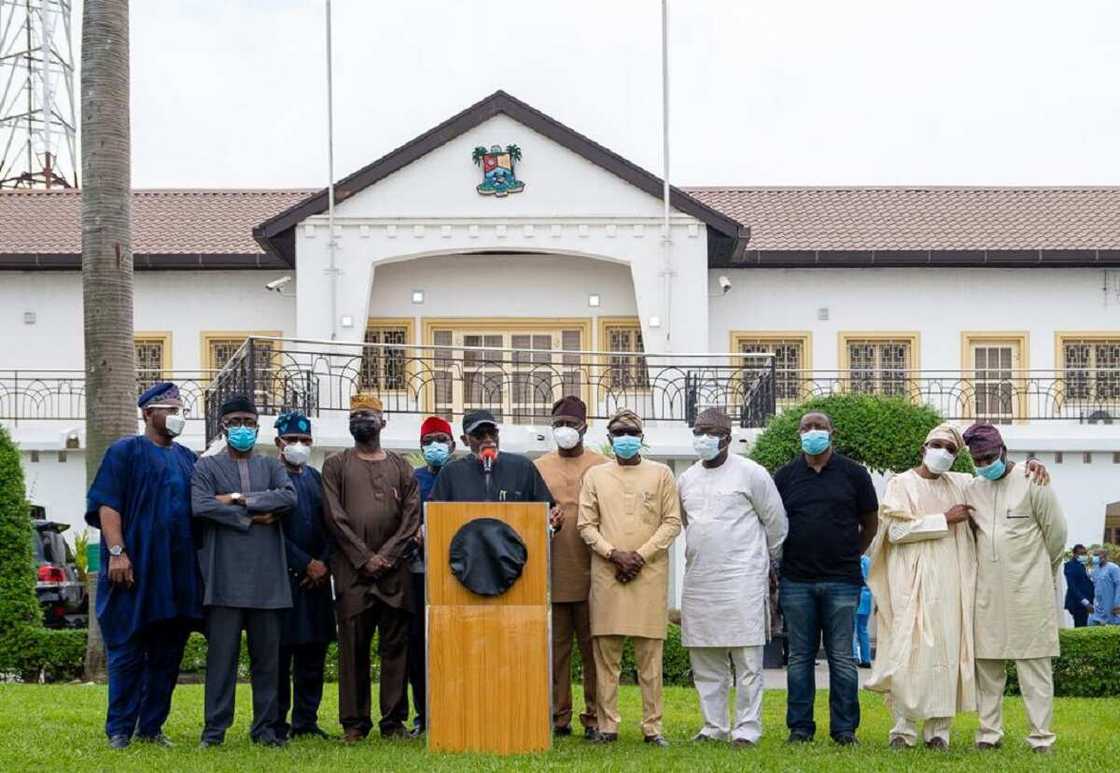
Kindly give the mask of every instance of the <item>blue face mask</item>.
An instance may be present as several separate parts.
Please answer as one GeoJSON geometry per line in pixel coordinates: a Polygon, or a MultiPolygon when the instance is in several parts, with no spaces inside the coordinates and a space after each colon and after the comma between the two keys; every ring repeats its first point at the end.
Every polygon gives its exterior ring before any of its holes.
{"type": "Polygon", "coordinates": [[[800,437],[802,450],[807,454],[812,455],[817,455],[822,453],[827,450],[830,444],[830,432],[826,430],[814,429],[801,433],[800,437]]]}
{"type": "Polygon", "coordinates": [[[627,435],[623,435],[612,438],[612,448],[615,455],[619,458],[625,460],[631,459],[638,454],[641,449],[642,441],[640,437],[627,435]]]}
{"type": "Polygon", "coordinates": [[[229,427],[227,430],[227,441],[230,447],[239,452],[246,452],[252,449],[256,442],[258,430],[254,428],[242,427],[229,427]]]}
{"type": "Polygon", "coordinates": [[[422,453],[425,460],[431,467],[437,468],[443,466],[450,456],[450,449],[449,444],[441,442],[432,442],[422,448],[422,453]]]}
{"type": "Polygon", "coordinates": [[[1004,475],[1006,468],[1006,463],[1001,457],[992,463],[984,467],[977,468],[975,473],[991,481],[999,480],[1004,475]]]}
{"type": "Polygon", "coordinates": [[[1078,555],[1076,558],[1079,563],[1085,565],[1089,563],[1089,556],[1085,555],[1078,555]]]}
{"type": "Polygon", "coordinates": [[[1093,555],[1091,558],[1091,562],[1093,566],[1099,566],[1100,564],[1100,556],[1098,555],[1093,555]]]}

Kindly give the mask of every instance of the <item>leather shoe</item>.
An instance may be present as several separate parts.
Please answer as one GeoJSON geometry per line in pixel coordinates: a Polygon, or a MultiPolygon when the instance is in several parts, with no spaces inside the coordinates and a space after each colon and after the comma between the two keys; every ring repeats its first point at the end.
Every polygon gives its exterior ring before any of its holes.
{"type": "Polygon", "coordinates": [[[798,731],[794,731],[789,734],[787,741],[788,744],[795,744],[810,743],[813,741],[813,737],[806,733],[798,731]]]}
{"type": "Polygon", "coordinates": [[[984,751],[995,750],[1001,748],[1001,742],[994,742],[996,743],[982,741],[975,744],[976,749],[984,751]]]}
{"type": "Polygon", "coordinates": [[[366,735],[360,731],[355,729],[349,729],[351,730],[346,730],[342,740],[344,744],[354,744],[359,743],[365,740],[366,735]]]}
{"type": "Polygon", "coordinates": [[[289,741],[274,734],[261,735],[260,737],[251,739],[254,744],[266,747],[279,748],[286,746],[289,741]]]}
{"type": "Polygon", "coordinates": [[[327,740],[330,740],[332,737],[318,726],[314,726],[309,728],[303,728],[291,731],[291,738],[310,737],[314,737],[327,740]]]}
{"type": "Polygon", "coordinates": [[[202,739],[198,747],[203,749],[210,748],[215,748],[220,747],[224,744],[224,740],[218,739],[202,739]]]}
{"type": "Polygon", "coordinates": [[[733,739],[731,743],[733,749],[742,750],[750,749],[755,747],[756,743],[744,738],[739,738],[737,739],[733,739]]]}
{"type": "Polygon", "coordinates": [[[667,748],[670,744],[661,734],[650,736],[644,736],[644,743],[656,746],[662,748],[667,748]]]}
{"type": "Polygon", "coordinates": [[[570,725],[563,726],[554,727],[553,732],[554,737],[567,737],[572,735],[572,730],[570,725]]]}
{"type": "Polygon", "coordinates": [[[1052,754],[1054,750],[1052,746],[1037,746],[1032,748],[1032,752],[1039,754],[1052,754]]]}
{"type": "Polygon", "coordinates": [[[397,725],[382,729],[381,728],[380,734],[383,739],[390,739],[405,738],[409,736],[407,729],[402,725],[397,725]]]}
{"type": "Polygon", "coordinates": [[[592,740],[598,733],[597,728],[593,726],[589,726],[584,728],[584,735],[586,740],[592,740]]]}
{"type": "Polygon", "coordinates": [[[831,737],[836,744],[843,746],[851,746],[858,745],[858,741],[853,733],[841,733],[831,737]]]}
{"type": "Polygon", "coordinates": [[[164,748],[174,748],[174,743],[166,735],[161,732],[155,735],[151,736],[136,735],[136,739],[138,742],[150,744],[164,748]]]}
{"type": "Polygon", "coordinates": [[[419,738],[423,737],[426,732],[424,725],[416,725],[410,730],[408,734],[410,738],[419,738]]]}
{"type": "Polygon", "coordinates": [[[719,740],[702,732],[698,732],[691,740],[698,743],[717,742],[715,741],[719,740]]]}
{"type": "Polygon", "coordinates": [[[943,738],[935,737],[925,743],[925,748],[932,750],[947,751],[949,747],[947,742],[943,738]]]}
{"type": "Polygon", "coordinates": [[[588,737],[588,740],[593,743],[605,744],[617,742],[618,738],[618,733],[607,733],[596,731],[594,735],[588,737]]]}
{"type": "Polygon", "coordinates": [[[890,739],[889,747],[894,750],[905,750],[909,748],[909,746],[902,737],[895,737],[890,739]]]}
{"type": "Polygon", "coordinates": [[[114,735],[109,738],[108,742],[111,749],[118,750],[122,750],[126,749],[130,746],[131,742],[130,736],[124,735],[114,735]]]}

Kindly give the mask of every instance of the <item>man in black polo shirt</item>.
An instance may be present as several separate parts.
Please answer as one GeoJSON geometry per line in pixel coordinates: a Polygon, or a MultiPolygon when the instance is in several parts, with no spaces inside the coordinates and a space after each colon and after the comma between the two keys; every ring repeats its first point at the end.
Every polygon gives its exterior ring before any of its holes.
{"type": "Polygon", "coordinates": [[[777,471],[774,479],[790,521],[781,564],[780,601],[789,645],[787,721],[790,743],[812,741],[816,726],[812,716],[815,693],[814,658],[822,636],[830,667],[830,736],[841,745],[853,744],[860,717],[858,673],[851,646],[862,579],[860,558],[876,535],[878,502],[869,474],[861,465],[832,451],[832,421],[825,413],[813,412],[802,417],[799,428],[803,454],[777,471]]]}
{"type": "Polygon", "coordinates": [[[462,441],[470,448],[470,455],[445,464],[438,475],[429,501],[464,502],[499,501],[524,502],[553,502],[553,497],[535,465],[526,456],[508,452],[499,452],[499,429],[492,412],[480,409],[464,416],[462,441]]]}

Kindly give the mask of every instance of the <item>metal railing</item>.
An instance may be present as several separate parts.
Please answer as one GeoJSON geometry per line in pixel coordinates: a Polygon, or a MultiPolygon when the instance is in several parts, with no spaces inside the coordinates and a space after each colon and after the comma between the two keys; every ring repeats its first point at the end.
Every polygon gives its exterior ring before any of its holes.
{"type": "Polygon", "coordinates": [[[348,412],[351,395],[359,391],[377,392],[389,414],[435,414],[454,419],[471,410],[486,408],[504,423],[547,424],[553,402],[564,395],[577,394],[588,404],[589,419],[605,419],[624,407],[637,411],[646,421],[692,422],[699,411],[712,405],[724,408],[744,427],[762,427],[775,411],[773,355],[683,354],[661,355],[612,352],[375,344],[343,344],[285,339],[249,338],[215,378],[206,393],[208,439],[217,435],[219,405],[234,394],[249,394],[264,415],[295,407],[313,416],[348,412]]]}
{"type": "MultiPolygon", "coordinates": [[[[83,421],[85,417],[85,379],[83,370],[27,369],[0,370],[0,419],[17,424],[22,421],[60,420],[83,421]]],[[[217,371],[177,371],[141,372],[137,381],[136,396],[154,383],[164,380],[173,381],[179,386],[186,416],[190,420],[201,420],[203,416],[204,392],[207,384],[217,371]]]]}

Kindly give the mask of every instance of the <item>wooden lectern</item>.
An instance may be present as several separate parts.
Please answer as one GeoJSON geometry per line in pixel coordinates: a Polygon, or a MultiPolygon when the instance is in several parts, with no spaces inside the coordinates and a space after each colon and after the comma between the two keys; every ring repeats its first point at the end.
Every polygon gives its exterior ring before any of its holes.
{"type": "Polygon", "coordinates": [[[428,749],[435,751],[464,751],[514,754],[548,750],[551,746],[551,635],[548,506],[544,503],[428,503],[426,511],[426,613],[428,674],[427,701],[428,749]],[[449,553],[452,540],[462,526],[478,518],[494,518],[505,522],[519,534],[528,551],[522,574],[504,594],[490,597],[477,595],[462,585],[449,568],[449,553]]]}

